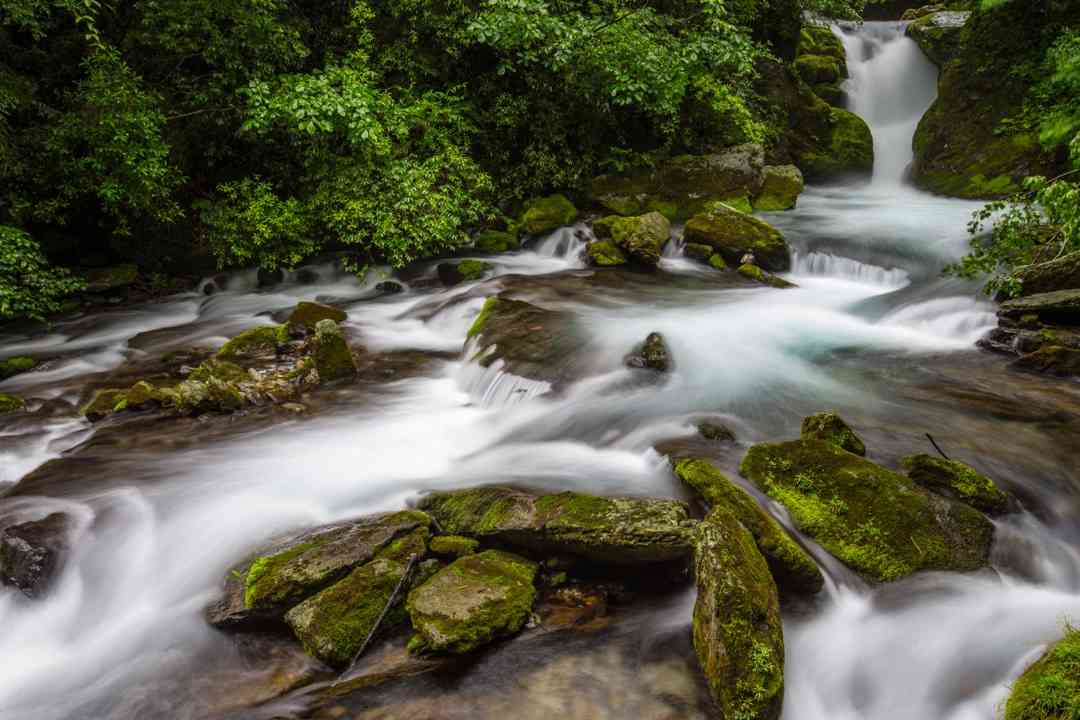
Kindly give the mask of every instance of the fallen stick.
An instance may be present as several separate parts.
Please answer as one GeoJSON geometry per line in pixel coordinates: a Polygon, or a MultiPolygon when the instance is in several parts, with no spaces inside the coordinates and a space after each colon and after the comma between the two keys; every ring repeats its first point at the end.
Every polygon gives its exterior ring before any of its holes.
{"type": "Polygon", "coordinates": [[[947,460],[951,460],[942,450],[938,445],[934,439],[929,433],[924,433],[929,440],[933,446],[942,457],[947,460]]]}

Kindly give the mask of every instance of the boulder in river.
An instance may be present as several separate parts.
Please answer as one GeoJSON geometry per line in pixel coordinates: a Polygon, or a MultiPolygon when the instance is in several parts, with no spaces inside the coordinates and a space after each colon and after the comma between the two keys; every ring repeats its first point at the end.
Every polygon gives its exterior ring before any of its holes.
{"type": "Polygon", "coordinates": [[[593,225],[594,232],[600,240],[610,240],[631,260],[641,265],[655,267],[659,261],[664,246],[671,237],[671,224],[660,212],[651,212],[640,216],[626,217],[614,215],[596,221],[593,225]]]}
{"type": "Polygon", "coordinates": [[[722,508],[732,513],[751,534],[758,549],[766,561],[780,592],[784,595],[812,595],[821,590],[824,584],[823,576],[812,558],[747,492],[737,486],[709,461],[703,459],[687,458],[674,462],[674,473],[711,508],[722,508]]]}
{"type": "Polygon", "coordinates": [[[825,411],[804,418],[801,427],[800,435],[802,439],[807,440],[813,439],[825,441],[854,454],[864,456],[866,452],[865,445],[861,439],[839,415],[832,411],[825,411]]]}
{"type": "Polygon", "coordinates": [[[288,324],[261,326],[244,331],[228,341],[219,349],[217,354],[219,358],[233,360],[276,354],[279,348],[289,341],[288,324]]]}
{"type": "Polygon", "coordinates": [[[766,272],[760,267],[755,264],[745,263],[737,267],[737,272],[745,278],[764,285],[779,289],[787,289],[797,287],[796,285],[785,280],[775,275],[766,272]]]}
{"type": "Polygon", "coordinates": [[[761,211],[776,211],[792,209],[796,207],[798,197],[803,191],[805,186],[801,171],[795,165],[786,165],[774,166],[770,165],[765,167],[763,171],[763,184],[761,193],[752,199],[753,209],[761,211]]]}
{"type": "Polygon", "coordinates": [[[990,515],[999,515],[1008,511],[1011,504],[1009,495],[1003,491],[990,479],[964,463],[924,454],[916,454],[904,458],[901,463],[908,475],[915,483],[936,493],[960,501],[990,515]]]}
{"type": "Polygon", "coordinates": [[[481,487],[472,489],[432,493],[421,500],[419,506],[437,520],[441,528],[449,533],[463,535],[542,556],[569,555],[602,564],[621,566],[644,566],[662,563],[683,563],[689,556],[692,544],[691,522],[685,504],[671,500],[600,497],[570,492],[542,495],[505,487],[481,487]]]}
{"type": "Polygon", "coordinates": [[[79,413],[92,422],[98,421],[121,409],[125,396],[125,391],[121,389],[102,389],[94,392],[89,401],[82,406],[79,413]]]}
{"type": "Polygon", "coordinates": [[[790,442],[754,445],[741,463],[740,473],[788,509],[797,528],[868,580],[880,582],[894,581],[921,570],[971,571],[986,566],[995,528],[982,514],[967,505],[928,492],[905,477],[820,439],[802,439],[790,442]]]}
{"type": "Polygon", "coordinates": [[[789,247],[779,231],[764,221],[720,205],[715,205],[706,213],[696,215],[687,222],[684,233],[686,242],[709,245],[729,264],[740,266],[742,257],[749,252],[753,252],[757,264],[766,270],[777,272],[789,270],[791,264],[789,247]]]}
{"type": "Polygon", "coordinates": [[[3,414],[23,409],[25,405],[24,401],[20,398],[16,396],[4,393],[0,393],[0,414],[3,414]]]}
{"type": "Polygon", "coordinates": [[[139,271],[137,266],[133,264],[123,264],[115,266],[96,268],[85,271],[84,276],[86,283],[85,291],[95,293],[100,293],[129,286],[136,282],[139,276],[139,271]]]}
{"type": "Polygon", "coordinates": [[[473,259],[468,259],[455,263],[440,263],[436,269],[438,277],[443,284],[449,287],[465,282],[472,282],[480,279],[492,269],[491,263],[473,259]]]}
{"type": "Polygon", "coordinates": [[[37,366],[37,362],[34,358],[23,356],[17,356],[0,360],[0,381],[31,370],[37,366]]]}
{"type": "Polygon", "coordinates": [[[964,26],[971,14],[967,11],[943,11],[926,14],[912,21],[906,29],[906,34],[916,42],[931,61],[941,67],[951,60],[961,45],[961,37],[964,26]]]}
{"type": "Polygon", "coordinates": [[[528,202],[520,219],[520,226],[524,232],[533,235],[543,234],[572,223],[577,217],[578,211],[571,201],[563,195],[556,194],[546,197],[532,200],[528,202]]]}
{"type": "Polygon", "coordinates": [[[663,337],[660,333],[652,332],[646,338],[625,360],[627,367],[652,370],[658,372],[667,372],[672,366],[669,350],[663,337]]]}
{"type": "Polygon", "coordinates": [[[326,382],[355,377],[358,372],[356,362],[340,327],[333,319],[323,319],[316,324],[312,357],[321,381],[326,382]]]}
{"type": "Polygon", "coordinates": [[[520,249],[521,244],[516,233],[491,229],[487,229],[478,233],[473,239],[473,245],[475,249],[481,252],[494,254],[516,250],[520,249]]]}
{"type": "Polygon", "coordinates": [[[313,332],[317,323],[322,320],[329,319],[338,322],[342,322],[348,318],[346,312],[338,308],[314,302],[302,301],[296,305],[286,322],[291,333],[297,333],[304,335],[313,332]]]}
{"type": "Polygon", "coordinates": [[[407,608],[416,635],[409,645],[412,650],[436,653],[467,653],[498,638],[516,633],[522,628],[529,617],[536,595],[534,583],[538,568],[536,563],[511,553],[495,550],[488,550],[481,553],[459,558],[409,594],[407,608]]]}
{"type": "Polygon", "coordinates": [[[751,534],[727,508],[718,507],[712,510],[698,528],[694,557],[697,596],[693,612],[692,640],[703,674],[719,711],[717,717],[753,720],[774,720],[779,716],[783,697],[784,675],[784,642],[777,587],[751,534]]]}
{"type": "Polygon", "coordinates": [[[1049,648],[1038,660],[1028,667],[1012,686],[1004,711],[1004,720],[1074,720],[1080,707],[1080,630],[1067,625],[1064,637],[1049,648]]]}
{"type": "Polygon", "coordinates": [[[602,267],[618,266],[627,264],[628,260],[626,256],[619,248],[616,244],[608,240],[598,240],[589,244],[586,249],[586,257],[590,264],[595,266],[602,267]]]}
{"type": "Polygon", "coordinates": [[[68,551],[69,518],[63,513],[53,513],[40,520],[21,523],[6,528],[0,532],[0,582],[17,588],[29,597],[34,598],[42,596],[60,569],[64,554],[68,551]]]}

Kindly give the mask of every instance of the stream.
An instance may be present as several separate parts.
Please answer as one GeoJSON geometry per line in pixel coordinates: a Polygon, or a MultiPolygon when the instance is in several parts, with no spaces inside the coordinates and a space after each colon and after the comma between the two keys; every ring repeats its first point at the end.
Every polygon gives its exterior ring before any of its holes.
{"type": "MultiPolygon", "coordinates": [[[[807,188],[794,211],[762,215],[783,232],[795,251],[790,291],[730,285],[722,274],[684,258],[672,242],[657,274],[591,270],[581,258],[586,225],[556,231],[519,252],[494,256],[494,276],[446,289],[434,280],[434,263],[400,274],[404,293],[378,292],[379,271],[361,280],[328,264],[307,267],[273,288],[259,288],[254,271],[208,279],[195,291],[150,304],[101,311],[57,322],[46,334],[0,335],[0,357],[24,354],[53,358],[44,369],[0,382],[0,390],[30,398],[30,412],[0,416],[0,525],[63,511],[75,518],[73,553],[49,596],[33,601],[0,586],[0,719],[102,718],[307,717],[311,695],[294,688],[321,675],[300,653],[278,645],[244,647],[207,625],[202,615],[228,567],[275,533],[403,506],[424,491],[492,483],[687,499],[656,444],[693,437],[695,420],[717,416],[735,430],[740,446],[714,458],[732,478],[749,444],[797,436],[802,416],[830,407],[839,411],[866,441],[870,459],[891,466],[912,452],[932,452],[925,434],[1020,498],[1024,511],[998,519],[992,569],[972,575],[929,573],[871,589],[808,540],[829,579],[815,603],[785,613],[786,681],[783,720],[988,720],[999,716],[1010,683],[1080,609],[1080,385],[1007,370],[1005,361],[974,346],[997,321],[978,284],[940,277],[941,267],[966,252],[966,221],[979,204],[927,195],[904,183],[914,126],[935,97],[937,71],[897,23],[868,23],[838,30],[849,56],[849,106],[868,121],[875,136],[876,168],[869,182],[807,188]],[[304,416],[269,410],[235,418],[87,423],[75,411],[84,393],[176,349],[216,346],[303,299],[335,302],[349,312],[345,326],[355,344],[395,359],[396,373],[380,380],[318,391],[304,416]],[[498,292],[570,313],[586,332],[584,371],[563,389],[470,363],[461,347],[485,297],[498,292]],[[666,338],[676,369],[661,385],[628,385],[623,354],[653,330],[666,338]]],[[[693,597],[690,590],[638,604],[601,632],[566,642],[537,639],[503,644],[461,677],[422,680],[339,705],[354,717],[656,718],[708,717],[708,702],[688,640],[693,597]]],[[[783,508],[766,504],[784,522],[783,508]]]]}

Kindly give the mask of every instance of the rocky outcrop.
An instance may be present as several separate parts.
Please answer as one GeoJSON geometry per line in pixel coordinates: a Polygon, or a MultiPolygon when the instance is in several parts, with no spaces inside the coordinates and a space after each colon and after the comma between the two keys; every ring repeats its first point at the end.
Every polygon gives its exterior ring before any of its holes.
{"type": "Polygon", "coordinates": [[[526,233],[534,235],[543,234],[572,223],[577,217],[578,211],[570,200],[563,195],[558,194],[533,200],[526,203],[525,209],[520,218],[520,227],[526,233]]]}
{"type": "Polygon", "coordinates": [[[814,93],[831,105],[842,107],[845,95],[840,87],[841,82],[848,77],[845,50],[841,41],[830,27],[809,25],[802,28],[793,66],[797,75],[812,88],[814,93]]]}
{"type": "Polygon", "coordinates": [[[328,382],[355,377],[358,371],[356,362],[340,327],[334,320],[324,319],[316,323],[312,359],[321,381],[328,382]]]}
{"type": "Polygon", "coordinates": [[[662,335],[654,332],[649,334],[643,343],[636,348],[632,353],[625,358],[624,364],[632,368],[652,370],[658,372],[667,372],[672,365],[669,351],[662,335]]]}
{"type": "Polygon", "coordinates": [[[597,220],[593,225],[594,234],[601,240],[610,240],[632,261],[643,266],[654,267],[658,264],[663,248],[671,237],[671,225],[667,218],[658,212],[650,212],[640,216],[624,217],[616,215],[597,220]]]}
{"type": "Polygon", "coordinates": [[[1080,325],[1080,289],[1072,289],[1041,293],[1013,299],[1003,303],[999,310],[999,316],[1014,321],[1023,321],[1033,318],[1043,323],[1067,325],[1080,325]]]}
{"type": "Polygon", "coordinates": [[[1064,637],[1049,648],[1038,660],[1028,667],[1012,686],[1004,711],[1004,720],[1068,720],[1080,706],[1080,677],[1077,660],[1080,656],[1080,630],[1067,625],[1064,637]]]}
{"type": "Polygon", "coordinates": [[[1080,250],[1049,261],[1031,265],[1018,271],[1016,275],[1020,282],[1020,296],[1026,296],[1062,290],[1080,289],[1080,250]]]}
{"type": "Polygon", "coordinates": [[[924,454],[917,454],[903,458],[901,463],[909,478],[917,484],[940,495],[962,502],[989,515],[1000,515],[1011,509],[1011,501],[1009,495],[998,488],[994,481],[978,472],[973,468],[961,462],[924,454]]]}
{"type": "Polygon", "coordinates": [[[721,205],[715,205],[708,212],[696,215],[687,222],[684,232],[684,237],[688,243],[707,245],[714,249],[728,264],[739,266],[745,253],[753,253],[756,263],[763,269],[775,272],[785,271],[791,268],[790,249],[780,232],[766,222],[752,216],[741,213],[721,205]]]}
{"type": "Polygon", "coordinates": [[[907,36],[912,38],[935,64],[942,67],[954,57],[960,47],[962,30],[971,13],[963,11],[938,11],[923,15],[909,24],[906,30],[907,36]]]}
{"type": "Polygon", "coordinates": [[[83,273],[86,284],[85,291],[93,293],[99,293],[126,287],[136,282],[139,277],[139,271],[137,266],[133,264],[123,264],[115,266],[89,269],[83,273]]]}
{"type": "Polygon", "coordinates": [[[1010,366],[1016,370],[1065,377],[1080,376],[1080,289],[1070,289],[1035,294],[1007,301],[998,308],[999,324],[978,342],[979,346],[993,351],[1018,356],[1010,366]]]}
{"type": "Polygon", "coordinates": [[[21,523],[6,528],[0,532],[0,582],[18,589],[28,597],[35,598],[43,596],[61,568],[64,556],[68,549],[68,534],[70,526],[68,517],[61,513],[53,513],[40,520],[21,523]]]}
{"type": "Polygon", "coordinates": [[[789,210],[796,207],[798,197],[803,191],[805,186],[803,176],[800,170],[793,165],[770,166],[765,167],[763,171],[763,184],[760,194],[752,199],[753,209],[759,211],[774,211],[789,210]]]}
{"type": "Polygon", "coordinates": [[[809,416],[804,419],[801,425],[800,437],[804,440],[819,440],[827,442],[847,451],[860,456],[864,456],[866,451],[863,441],[837,413],[830,411],[826,411],[809,416]]]}
{"type": "Polygon", "coordinates": [[[275,355],[280,347],[289,342],[288,324],[255,327],[243,332],[228,341],[219,349],[217,354],[219,358],[229,360],[249,359],[275,355]]]}
{"type": "Polygon", "coordinates": [[[638,498],[606,498],[569,492],[541,495],[504,487],[486,487],[466,490],[434,493],[422,499],[418,507],[434,517],[445,532],[476,538],[481,541],[541,555],[567,555],[614,566],[644,566],[661,563],[682,563],[689,557],[692,543],[689,515],[685,505],[675,501],[638,498]]]}
{"type": "Polygon", "coordinates": [[[468,653],[498,638],[516,633],[525,625],[536,597],[534,584],[538,565],[526,559],[503,551],[489,550],[481,553],[460,558],[438,572],[424,584],[410,592],[406,606],[416,634],[409,644],[410,650],[437,653],[468,653]]]}
{"type": "Polygon", "coordinates": [[[430,551],[437,556],[454,559],[473,554],[479,549],[479,543],[476,539],[453,535],[442,535],[432,539],[430,543],[430,551]]]}

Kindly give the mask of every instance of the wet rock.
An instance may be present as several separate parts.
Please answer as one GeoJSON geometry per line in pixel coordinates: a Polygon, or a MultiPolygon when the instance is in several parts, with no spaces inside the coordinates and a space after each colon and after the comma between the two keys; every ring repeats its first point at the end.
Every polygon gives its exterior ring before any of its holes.
{"type": "Polygon", "coordinates": [[[865,445],[861,439],[837,413],[830,411],[826,411],[806,417],[802,422],[800,435],[803,440],[819,440],[827,442],[847,451],[860,456],[864,456],[866,451],[865,445]]]}
{"type": "Polygon", "coordinates": [[[1021,295],[1025,296],[1061,290],[1080,289],[1080,251],[1071,253],[1050,261],[1031,265],[1015,273],[1021,283],[1021,295]]]}
{"type": "Polygon", "coordinates": [[[1067,325],[1080,325],[1080,289],[1068,289],[1030,295],[1010,300],[1001,304],[999,311],[999,316],[1016,321],[1026,321],[1029,317],[1044,323],[1059,323],[1067,325]]]}
{"type": "Polygon", "coordinates": [[[659,372],[666,372],[671,369],[671,363],[670,354],[663,337],[660,333],[653,332],[648,335],[643,343],[637,347],[631,354],[627,356],[624,362],[627,367],[653,370],[659,372]]]}
{"type": "Polygon", "coordinates": [[[823,142],[820,147],[809,149],[798,156],[797,163],[807,178],[814,180],[840,178],[850,175],[868,175],[873,171],[874,157],[873,138],[869,127],[862,118],[844,109],[831,107],[827,119],[823,142]]]}
{"type": "Polygon", "coordinates": [[[163,400],[163,396],[157,388],[147,381],[139,381],[131,386],[125,393],[123,403],[124,409],[131,410],[139,410],[148,409],[160,406],[163,400]]]}
{"type": "Polygon", "coordinates": [[[590,243],[586,249],[586,257],[590,264],[595,266],[602,267],[625,265],[629,260],[623,253],[614,243],[606,240],[601,240],[590,243]]]}
{"type": "Polygon", "coordinates": [[[476,553],[480,543],[474,539],[461,536],[451,535],[442,535],[432,539],[430,545],[430,549],[433,554],[443,557],[452,558],[457,558],[476,553]]]}
{"type": "Polygon", "coordinates": [[[803,80],[812,85],[820,83],[825,84],[837,83],[844,77],[846,70],[842,62],[833,57],[814,55],[801,55],[795,59],[794,67],[796,71],[803,80]]]}
{"type": "Polygon", "coordinates": [[[493,254],[512,251],[520,249],[520,241],[515,233],[490,229],[482,231],[475,236],[473,243],[476,250],[487,253],[493,254]]]}
{"type": "Polygon", "coordinates": [[[912,21],[930,14],[946,10],[946,4],[930,4],[915,8],[909,8],[902,13],[901,18],[902,21],[912,21]]]}
{"type": "Polygon", "coordinates": [[[659,261],[663,247],[670,240],[671,230],[670,222],[659,212],[651,212],[640,216],[624,217],[613,215],[596,221],[592,227],[598,239],[611,241],[631,260],[644,266],[655,267],[659,261]]]}
{"type": "Polygon", "coordinates": [[[693,243],[687,243],[684,247],[684,255],[690,259],[707,264],[714,251],[711,246],[705,244],[693,243]]]}
{"type": "Polygon", "coordinates": [[[404,287],[398,282],[392,280],[380,281],[375,285],[375,289],[380,292],[388,295],[400,293],[404,291],[404,287]]]}
{"type": "Polygon", "coordinates": [[[321,381],[326,382],[355,377],[358,372],[357,365],[340,327],[335,321],[328,319],[323,319],[316,324],[312,357],[321,381]]]}
{"type": "Polygon", "coordinates": [[[524,232],[533,235],[542,234],[572,223],[576,218],[578,213],[572,202],[563,195],[557,194],[547,197],[533,200],[528,203],[520,219],[520,226],[524,232]]]}
{"type": "MultiPolygon", "coordinates": [[[[812,56],[827,57],[837,61],[846,62],[846,53],[842,41],[828,25],[806,25],[800,29],[799,41],[796,52],[798,56],[812,56]]],[[[847,75],[846,70],[843,75],[847,75]]]]}
{"type": "Polygon", "coordinates": [[[95,392],[91,398],[80,410],[80,414],[91,422],[96,422],[122,409],[125,398],[125,391],[121,389],[102,389],[95,392]]]}
{"type": "Polygon", "coordinates": [[[737,440],[733,431],[723,424],[707,420],[696,423],[696,427],[700,435],[705,439],[718,442],[728,442],[733,443],[737,440]]]}
{"type": "Polygon", "coordinates": [[[714,269],[718,271],[726,271],[728,267],[726,262],[720,254],[712,254],[708,260],[708,264],[714,269]]]}
{"type": "Polygon", "coordinates": [[[761,193],[752,199],[753,209],[761,211],[776,211],[792,209],[796,207],[798,196],[804,191],[804,181],[801,171],[793,165],[784,165],[780,166],[766,166],[763,171],[763,184],[761,193]]]}
{"type": "Polygon", "coordinates": [[[768,567],[747,529],[727,509],[715,508],[699,526],[694,558],[697,598],[694,606],[692,631],[693,645],[708,686],[722,718],[745,718],[749,720],[774,720],[779,716],[783,698],[784,646],[778,592],[768,567]]]}
{"type": "Polygon", "coordinates": [[[820,591],[824,584],[823,576],[812,558],[752,497],[726,477],[723,473],[706,460],[689,458],[677,461],[674,465],[675,474],[711,508],[723,508],[733,514],[751,534],[758,549],[767,562],[770,571],[781,593],[785,595],[811,595],[820,591]]]}
{"type": "Polygon", "coordinates": [[[208,609],[207,616],[210,623],[218,627],[245,629],[256,628],[284,617],[286,611],[343,577],[354,568],[375,559],[376,555],[400,538],[404,538],[420,528],[427,529],[431,520],[426,514],[416,511],[404,511],[374,516],[312,530],[273,546],[227,575],[223,599],[208,609]]]}
{"type": "Polygon", "coordinates": [[[990,515],[1001,515],[1010,509],[1010,497],[996,486],[993,480],[979,473],[973,468],[963,463],[925,454],[918,454],[906,457],[902,461],[902,465],[910,478],[917,484],[933,492],[959,501],[990,515]]]}
{"type": "Polygon", "coordinates": [[[26,522],[0,530],[0,581],[7,585],[15,587],[32,599],[46,594],[49,585],[60,569],[64,555],[68,550],[69,517],[61,513],[53,513],[38,521],[26,522]]]}
{"type": "Polygon", "coordinates": [[[1069,720],[1080,706],[1080,677],[1077,660],[1080,656],[1080,630],[1067,625],[1064,637],[1048,649],[1038,660],[1028,667],[1012,686],[1004,711],[1004,720],[1069,720]]]}
{"type": "Polygon", "coordinates": [[[317,323],[322,320],[329,319],[336,322],[344,322],[347,318],[347,313],[341,309],[313,302],[303,301],[298,303],[286,322],[290,332],[303,335],[314,331],[317,323]]]}
{"type": "Polygon", "coordinates": [[[964,11],[939,11],[926,14],[915,20],[907,27],[906,34],[916,42],[927,56],[940,68],[953,58],[961,44],[962,29],[972,13],[964,11]]]}
{"type": "Polygon", "coordinates": [[[0,381],[31,370],[37,366],[37,361],[31,357],[21,356],[17,356],[0,360],[0,381]]]}
{"type": "Polygon", "coordinates": [[[132,264],[124,264],[115,266],[91,269],[83,273],[86,284],[85,291],[93,293],[98,293],[129,286],[137,281],[139,276],[138,266],[132,264]]]}
{"type": "Polygon", "coordinates": [[[987,565],[994,527],[982,514],[963,504],[929,493],[910,480],[825,441],[806,439],[790,442],[752,446],[742,462],[740,473],[768,495],[787,507],[797,528],[818,542],[833,555],[869,580],[881,582],[894,581],[921,570],[971,571],[987,565]]]}
{"type": "Polygon", "coordinates": [[[260,288],[266,288],[275,286],[281,284],[284,280],[284,272],[280,269],[273,269],[259,268],[257,272],[257,286],[260,288]]]}
{"type": "Polygon", "coordinates": [[[696,215],[687,222],[684,233],[687,242],[708,245],[729,264],[739,265],[743,256],[749,252],[753,253],[757,264],[766,270],[778,272],[789,270],[791,265],[789,247],[780,232],[760,219],[720,206],[715,206],[707,213],[696,215]]]}
{"type": "Polygon", "coordinates": [[[421,500],[420,507],[434,517],[446,532],[471,537],[546,557],[554,555],[568,555],[600,563],[621,566],[637,566],[686,561],[691,545],[689,514],[685,505],[676,501],[638,498],[612,498],[591,496],[570,492],[541,495],[504,487],[483,487],[466,490],[432,493],[421,500]]]}
{"type": "Polygon", "coordinates": [[[222,359],[235,360],[270,355],[275,355],[280,347],[289,341],[288,328],[286,324],[252,328],[239,334],[228,341],[218,350],[217,356],[222,359]]]}
{"type": "Polygon", "coordinates": [[[493,268],[489,263],[477,260],[464,260],[457,263],[440,263],[436,269],[440,281],[447,286],[453,286],[463,282],[472,282],[480,279],[493,268]]]}
{"type": "Polygon", "coordinates": [[[1080,375],[1080,350],[1075,348],[1052,345],[1044,345],[1035,351],[1024,355],[1010,364],[1012,368],[1019,370],[1063,377],[1072,377],[1080,375]]]}
{"type": "Polygon", "coordinates": [[[525,625],[536,597],[534,582],[537,571],[537,564],[512,554],[494,550],[487,551],[458,559],[408,595],[407,608],[416,636],[410,643],[410,649],[436,653],[467,653],[499,638],[516,633],[525,625]]]}
{"type": "Polygon", "coordinates": [[[20,398],[16,396],[4,393],[0,393],[0,414],[3,414],[17,411],[23,409],[25,405],[24,401],[20,398]]]}
{"type": "Polygon", "coordinates": [[[779,289],[787,289],[797,287],[796,285],[763,270],[758,266],[754,264],[744,263],[737,268],[737,272],[742,276],[755,282],[779,289]]]}

